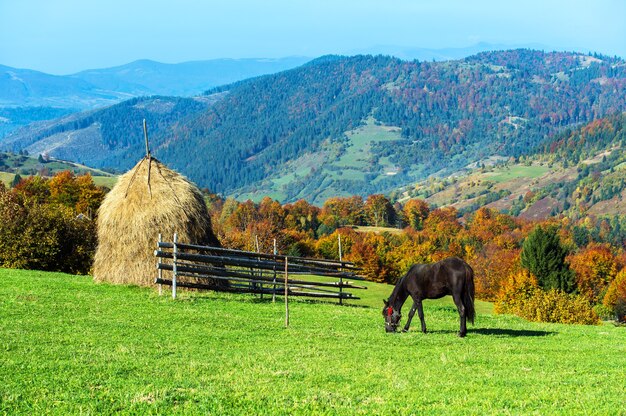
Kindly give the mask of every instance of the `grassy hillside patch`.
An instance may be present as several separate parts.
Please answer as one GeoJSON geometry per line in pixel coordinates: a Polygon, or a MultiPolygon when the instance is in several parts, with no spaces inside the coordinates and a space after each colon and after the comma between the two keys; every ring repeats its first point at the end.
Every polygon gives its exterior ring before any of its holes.
{"type": "Polygon", "coordinates": [[[373,146],[378,143],[402,140],[399,128],[381,125],[369,116],[364,125],[346,132],[344,141],[324,142],[318,152],[307,153],[295,160],[287,163],[273,175],[271,179],[258,186],[251,188],[244,188],[233,195],[240,201],[248,199],[259,202],[265,195],[281,200],[296,200],[302,198],[321,205],[326,199],[336,196],[348,196],[352,194],[346,190],[357,184],[364,189],[373,185],[377,186],[382,180],[398,173],[398,167],[391,162],[389,157],[378,157],[373,146]],[[370,180],[369,175],[375,176],[370,180]]]}
{"type": "Polygon", "coordinates": [[[112,189],[115,184],[117,181],[118,177],[116,176],[92,176],[93,181],[95,185],[99,186],[103,186],[112,189]]]}
{"type": "Polygon", "coordinates": [[[499,183],[506,182],[520,178],[531,179],[537,178],[549,172],[551,168],[541,165],[533,165],[529,166],[523,165],[515,165],[513,166],[494,169],[494,172],[489,172],[484,175],[486,179],[499,183]]]}
{"type": "Polygon", "coordinates": [[[39,162],[38,157],[25,156],[11,153],[0,152],[0,180],[6,184],[10,184],[16,173],[23,177],[40,174],[52,176],[63,171],[70,171],[77,175],[91,174],[95,184],[99,186],[104,186],[111,189],[117,181],[117,176],[98,169],[94,169],[77,163],[55,160],[44,163],[39,162]]]}
{"type": "Polygon", "coordinates": [[[3,182],[6,186],[10,186],[10,185],[13,180],[15,176],[14,174],[6,172],[0,172],[0,182],[3,182]]]}
{"type": "MultiPolygon", "coordinates": [[[[341,307],[334,304],[297,301],[290,303],[291,327],[283,329],[284,306],[246,296],[183,292],[176,302],[168,296],[159,297],[154,290],[93,283],[89,277],[0,269],[0,413],[19,414],[117,413],[122,414],[357,414],[578,413],[614,414],[623,404],[623,379],[626,362],[626,330],[610,326],[590,327],[527,323],[517,318],[481,313],[465,339],[456,338],[458,315],[448,303],[426,302],[425,313],[431,333],[385,334],[379,307],[364,301],[363,306],[341,307]]],[[[380,286],[376,297],[390,292],[390,286],[380,286]]]]}
{"type": "MultiPolygon", "coordinates": [[[[346,133],[348,140],[345,148],[345,152],[333,165],[341,168],[358,170],[363,171],[367,166],[374,155],[372,151],[372,144],[382,142],[401,140],[400,129],[396,127],[392,127],[375,124],[375,120],[371,117],[367,117],[365,125],[346,133]]],[[[389,168],[393,167],[386,158],[388,164],[380,167],[382,168],[389,168]]]]}

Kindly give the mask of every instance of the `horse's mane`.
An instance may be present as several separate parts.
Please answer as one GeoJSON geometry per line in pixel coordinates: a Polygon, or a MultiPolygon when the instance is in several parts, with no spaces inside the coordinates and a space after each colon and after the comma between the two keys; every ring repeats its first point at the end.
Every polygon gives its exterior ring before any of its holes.
{"type": "MultiPolygon", "coordinates": [[[[399,279],[394,288],[388,300],[391,305],[392,301],[394,301],[394,303],[402,291],[406,292],[406,289],[404,283],[412,268],[404,275],[404,276],[399,279]]],[[[402,299],[403,301],[406,299],[402,299]]]]}

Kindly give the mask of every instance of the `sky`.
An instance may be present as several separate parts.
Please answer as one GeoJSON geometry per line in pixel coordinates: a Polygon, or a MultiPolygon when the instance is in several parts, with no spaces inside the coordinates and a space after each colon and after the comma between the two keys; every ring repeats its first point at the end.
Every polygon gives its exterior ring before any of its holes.
{"type": "Polygon", "coordinates": [[[537,44],[546,49],[574,50],[626,57],[626,0],[526,0],[522,1],[486,0],[221,0],[0,0],[0,65],[31,69],[62,75],[89,69],[116,66],[144,58],[169,63],[224,58],[276,58],[290,56],[317,57],[326,54],[353,54],[383,45],[407,48],[427,48],[434,49],[467,47],[482,42],[500,45],[521,46],[537,44]]]}

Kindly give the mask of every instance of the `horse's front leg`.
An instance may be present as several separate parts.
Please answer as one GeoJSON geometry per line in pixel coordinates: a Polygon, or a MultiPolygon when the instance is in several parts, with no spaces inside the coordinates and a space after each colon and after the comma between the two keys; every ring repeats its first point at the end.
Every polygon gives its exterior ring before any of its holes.
{"type": "Polygon", "coordinates": [[[405,326],[404,327],[403,332],[408,332],[411,322],[417,308],[417,302],[414,302],[414,303],[409,313],[407,322],[405,326]]]}

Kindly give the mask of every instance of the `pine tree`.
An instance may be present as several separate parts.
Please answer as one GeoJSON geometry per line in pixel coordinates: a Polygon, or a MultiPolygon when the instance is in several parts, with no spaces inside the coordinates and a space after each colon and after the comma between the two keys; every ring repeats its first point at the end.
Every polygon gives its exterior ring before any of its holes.
{"type": "Polygon", "coordinates": [[[14,178],[13,179],[10,184],[11,188],[13,188],[19,184],[21,182],[22,178],[19,174],[15,174],[14,178]]]}
{"type": "Polygon", "coordinates": [[[523,244],[521,255],[521,265],[535,275],[539,284],[545,291],[553,288],[570,293],[575,289],[574,276],[565,262],[567,252],[561,243],[557,231],[557,227],[553,226],[546,227],[538,226],[529,234],[523,244]]]}

